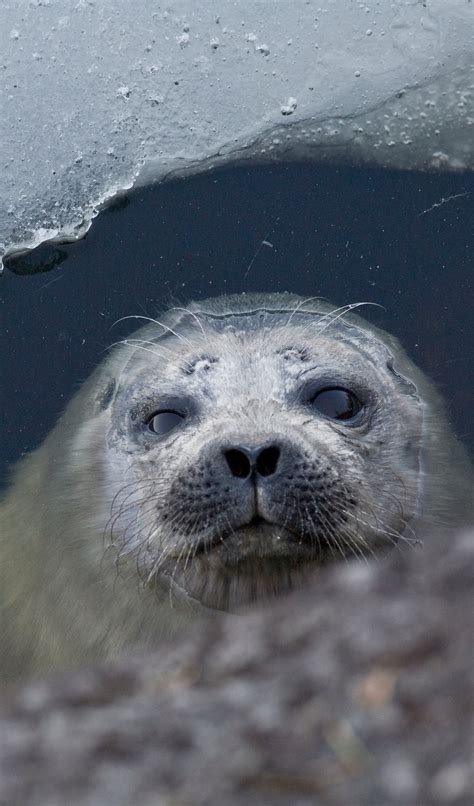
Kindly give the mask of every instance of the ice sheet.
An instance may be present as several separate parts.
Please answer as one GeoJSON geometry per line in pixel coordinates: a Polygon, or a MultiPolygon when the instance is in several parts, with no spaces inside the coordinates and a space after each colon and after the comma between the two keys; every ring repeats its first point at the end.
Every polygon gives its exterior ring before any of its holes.
{"type": "Polygon", "coordinates": [[[2,67],[0,253],[11,254],[44,241],[80,238],[105,203],[133,185],[247,160],[294,158],[342,161],[405,168],[465,169],[474,167],[474,4],[467,0],[322,0],[318,2],[275,0],[178,0],[168,3],[121,0],[3,0],[0,15],[1,61],[2,67]]]}

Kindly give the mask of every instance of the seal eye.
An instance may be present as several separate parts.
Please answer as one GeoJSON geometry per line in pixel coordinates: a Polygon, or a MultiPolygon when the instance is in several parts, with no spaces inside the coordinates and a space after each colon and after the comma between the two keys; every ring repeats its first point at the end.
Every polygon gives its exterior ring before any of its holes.
{"type": "Polygon", "coordinates": [[[321,413],[325,416],[335,420],[346,421],[355,417],[362,410],[362,404],[353,393],[343,388],[327,388],[319,391],[311,400],[312,405],[321,413]]]}
{"type": "Polygon", "coordinates": [[[163,410],[155,413],[148,422],[149,429],[156,434],[162,436],[168,433],[184,420],[184,416],[178,412],[171,410],[163,410]]]}

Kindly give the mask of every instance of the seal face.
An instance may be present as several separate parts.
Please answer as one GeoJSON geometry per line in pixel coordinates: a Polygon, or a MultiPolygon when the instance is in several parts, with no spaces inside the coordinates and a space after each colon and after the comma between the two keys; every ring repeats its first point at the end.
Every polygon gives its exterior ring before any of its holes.
{"type": "Polygon", "coordinates": [[[391,352],[367,330],[331,308],[307,311],[305,307],[259,308],[236,312],[211,312],[196,307],[169,330],[153,323],[127,342],[131,354],[122,373],[122,381],[113,401],[104,468],[107,489],[114,492],[110,533],[121,560],[133,558],[144,580],[180,589],[209,608],[230,609],[284,590],[326,561],[348,556],[364,556],[381,547],[412,538],[409,525],[417,510],[422,481],[420,458],[423,412],[415,384],[395,372],[391,352]]]}
{"type": "Polygon", "coordinates": [[[438,396],[392,337],[359,319],[351,310],[283,294],[225,296],[170,311],[116,346],[78,393],[42,446],[19,464],[11,486],[0,504],[0,674],[9,677],[37,673],[113,656],[128,648],[154,646],[207,609],[234,610],[292,587],[328,561],[364,556],[432,534],[440,524],[444,532],[474,518],[471,468],[449,429],[438,396]]]}

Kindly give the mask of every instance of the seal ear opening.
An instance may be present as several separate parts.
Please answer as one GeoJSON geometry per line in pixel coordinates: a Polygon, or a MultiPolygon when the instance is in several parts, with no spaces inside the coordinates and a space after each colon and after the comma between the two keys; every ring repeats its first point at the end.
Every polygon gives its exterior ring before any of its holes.
{"type": "Polygon", "coordinates": [[[112,378],[104,379],[104,383],[98,392],[96,399],[97,413],[104,411],[111,405],[116,389],[116,381],[112,378]]]}

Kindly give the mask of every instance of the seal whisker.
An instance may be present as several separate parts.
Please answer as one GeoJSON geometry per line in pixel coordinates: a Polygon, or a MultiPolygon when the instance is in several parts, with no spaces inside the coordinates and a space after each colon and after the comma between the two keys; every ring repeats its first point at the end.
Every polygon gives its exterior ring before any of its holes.
{"type": "Polygon", "coordinates": [[[357,519],[355,525],[355,534],[351,531],[345,522],[349,513],[348,509],[341,506],[337,526],[337,530],[345,544],[349,549],[354,558],[358,560],[363,560],[367,561],[366,551],[362,550],[365,549],[371,550],[365,538],[359,533],[359,524],[357,519]]]}
{"type": "MultiPolygon", "coordinates": [[[[331,314],[327,314],[318,322],[319,336],[323,333],[337,321],[346,314],[356,309],[365,305],[368,305],[382,308],[383,306],[373,302],[366,301],[362,302],[352,303],[334,310],[331,314]],[[326,323],[322,329],[319,329],[319,327],[322,323],[328,316],[330,321],[326,323]]],[[[366,331],[362,329],[362,331],[366,336],[366,331]]]]}
{"type": "MultiPolygon", "coordinates": [[[[370,554],[371,560],[378,559],[377,554],[365,536],[360,532],[360,522],[355,518],[355,532],[352,531],[347,524],[341,524],[340,528],[342,533],[349,542],[353,554],[357,559],[368,563],[370,554]]],[[[347,510],[342,510],[343,514],[348,518],[354,515],[347,510]]]]}
{"type": "MultiPolygon", "coordinates": [[[[399,532],[394,532],[387,530],[381,522],[377,518],[375,525],[371,524],[360,517],[360,513],[354,516],[354,513],[348,512],[347,515],[355,521],[359,525],[363,525],[373,529],[377,535],[387,539],[393,547],[399,549],[399,542],[404,540],[402,536],[399,532]]],[[[371,554],[375,551],[370,547],[371,554]]],[[[364,538],[364,539],[366,543],[366,538],[364,538]]]]}
{"type": "Polygon", "coordinates": [[[136,339],[130,338],[125,340],[126,344],[137,345],[149,345],[153,354],[157,355],[157,357],[163,357],[164,354],[169,353],[171,357],[167,360],[176,359],[186,366],[191,367],[193,366],[192,362],[184,358],[176,351],[164,344],[159,344],[155,341],[151,339],[136,339]]]}
{"type": "Polygon", "coordinates": [[[207,344],[209,341],[208,335],[205,330],[201,321],[199,318],[199,312],[192,311],[191,309],[184,307],[175,307],[171,309],[170,308],[170,312],[175,311],[179,311],[183,312],[191,317],[195,320],[201,331],[207,344]]]}
{"type": "MultiPolygon", "coordinates": [[[[307,506],[305,504],[306,524],[301,517],[301,528],[302,532],[305,528],[309,528],[311,538],[313,543],[316,541],[317,549],[319,557],[321,558],[323,554],[323,550],[321,541],[320,530],[318,530],[315,524],[307,506]]],[[[327,542],[327,535],[323,535],[326,539],[327,542]]]]}
{"type": "MultiPolygon", "coordinates": [[[[395,496],[390,490],[387,490],[386,486],[375,485],[375,490],[379,490],[384,496],[388,498],[395,507],[397,519],[400,521],[404,528],[411,532],[412,536],[411,538],[398,531],[392,536],[403,541],[414,545],[420,543],[412,527],[404,516],[403,508],[400,499],[395,496]]],[[[383,507],[375,500],[370,508],[372,515],[377,522],[378,519],[375,510],[380,509],[383,515],[387,515],[387,508],[383,507]]],[[[394,476],[394,481],[399,482],[403,494],[405,487],[403,480],[394,476]]]]}
{"type": "MultiPolygon", "coordinates": [[[[329,550],[334,562],[337,558],[337,555],[334,549],[336,548],[340,553],[340,546],[338,546],[337,539],[334,539],[334,531],[333,524],[328,519],[323,509],[320,504],[318,511],[318,513],[323,530],[323,536],[325,540],[325,545],[329,550]]],[[[318,531],[313,524],[314,533],[317,537],[318,541],[318,548],[321,552],[321,545],[318,531]]],[[[311,519],[309,523],[312,523],[311,519]]]]}
{"type": "MultiPolygon", "coordinates": [[[[110,532],[110,542],[115,542],[114,532],[115,534],[115,528],[119,521],[125,517],[129,511],[133,512],[136,519],[137,514],[137,508],[140,508],[145,503],[150,503],[150,492],[144,492],[143,487],[136,481],[135,489],[127,493],[124,499],[119,496],[123,492],[123,488],[114,498],[109,519],[104,530],[104,537],[110,532]],[[137,491],[143,496],[137,500],[132,500],[132,497],[137,491]]],[[[131,485],[126,485],[127,488],[131,485]]],[[[123,535],[125,533],[121,530],[123,535]]]]}
{"type": "Polygon", "coordinates": [[[297,303],[291,312],[290,315],[286,321],[284,328],[281,328],[286,330],[291,323],[294,317],[299,311],[303,309],[305,305],[314,300],[321,300],[321,297],[313,296],[308,298],[304,299],[297,303]]]}
{"type": "Polygon", "coordinates": [[[183,335],[177,332],[167,324],[162,322],[157,319],[143,315],[129,315],[122,317],[114,322],[114,326],[123,321],[130,319],[139,319],[147,321],[160,327],[167,333],[175,337],[189,346],[193,349],[193,343],[183,335]]]}
{"type": "MultiPolygon", "coordinates": [[[[173,357],[176,357],[176,353],[168,348],[164,345],[158,345],[154,342],[147,340],[142,340],[129,338],[117,342],[111,345],[110,348],[120,346],[129,347],[132,349],[141,349],[142,351],[150,353],[158,358],[162,358],[164,351],[171,353],[173,357]],[[152,344],[153,348],[146,347],[145,344],[152,344]]],[[[186,366],[191,367],[192,363],[182,358],[182,363],[186,366]]]]}
{"type": "MultiPolygon", "coordinates": [[[[344,538],[342,533],[340,529],[335,528],[336,525],[333,521],[331,531],[328,527],[328,534],[327,538],[336,548],[339,555],[342,559],[347,560],[347,555],[344,549],[344,538]]],[[[328,516],[323,516],[327,524],[329,525],[328,516]]],[[[321,514],[323,511],[321,509],[321,514]]]]}

